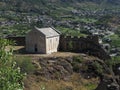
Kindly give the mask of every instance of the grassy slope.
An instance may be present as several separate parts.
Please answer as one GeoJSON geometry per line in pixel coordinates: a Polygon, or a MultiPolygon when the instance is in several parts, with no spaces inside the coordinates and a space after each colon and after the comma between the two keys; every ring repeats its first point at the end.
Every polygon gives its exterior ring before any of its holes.
{"type": "Polygon", "coordinates": [[[0,9],[6,9],[18,11],[16,10],[21,10],[25,11],[23,10],[29,11],[31,9],[36,9],[36,10],[44,8],[42,9],[50,9],[46,6],[52,5],[62,7],[60,6],[67,7],[72,6],[76,7],[80,7],[84,9],[89,9],[87,8],[91,9],[100,8],[106,7],[104,8],[111,8],[111,6],[114,7],[118,7],[120,5],[119,1],[120,2],[119,0],[117,0],[113,2],[110,0],[105,1],[107,0],[100,0],[102,1],[98,0],[100,1],[94,0],[93,1],[87,0],[81,0],[83,1],[79,0],[20,0],[22,1],[18,0],[11,0],[4,2],[0,2],[0,9]]]}
{"type": "Polygon", "coordinates": [[[37,77],[33,75],[34,76],[28,76],[28,77],[25,81],[25,85],[28,86],[24,89],[27,90],[70,90],[68,89],[72,90],[70,89],[75,90],[93,90],[97,87],[98,83],[99,80],[96,78],[90,79],[88,80],[81,77],[80,74],[73,74],[70,80],[71,81],[56,80],[48,80],[44,78],[37,77]]]}

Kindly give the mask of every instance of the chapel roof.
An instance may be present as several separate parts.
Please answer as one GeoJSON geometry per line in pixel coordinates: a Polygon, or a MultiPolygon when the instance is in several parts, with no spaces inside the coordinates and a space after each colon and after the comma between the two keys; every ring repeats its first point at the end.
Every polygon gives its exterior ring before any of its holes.
{"type": "Polygon", "coordinates": [[[60,32],[58,31],[54,28],[49,27],[47,28],[41,28],[35,27],[35,29],[39,31],[47,37],[51,37],[60,35],[60,32]]]}

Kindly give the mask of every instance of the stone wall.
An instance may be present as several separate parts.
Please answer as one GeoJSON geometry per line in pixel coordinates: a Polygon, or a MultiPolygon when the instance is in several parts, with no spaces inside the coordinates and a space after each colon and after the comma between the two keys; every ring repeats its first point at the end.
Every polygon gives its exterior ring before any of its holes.
{"type": "Polygon", "coordinates": [[[98,42],[98,36],[93,36],[83,37],[79,37],[65,36],[61,36],[60,40],[60,44],[59,49],[61,51],[67,51],[78,52],[87,53],[87,54],[99,57],[101,59],[105,59],[103,60],[108,59],[111,57],[104,51],[104,50],[100,45],[98,42]]]}
{"type": "Polygon", "coordinates": [[[25,46],[25,37],[7,37],[8,41],[9,40],[15,41],[15,45],[20,46],[25,46]]]}

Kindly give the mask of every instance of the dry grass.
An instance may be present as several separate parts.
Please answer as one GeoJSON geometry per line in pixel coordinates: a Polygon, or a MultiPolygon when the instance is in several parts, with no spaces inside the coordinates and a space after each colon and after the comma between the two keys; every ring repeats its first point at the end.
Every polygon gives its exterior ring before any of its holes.
{"type": "Polygon", "coordinates": [[[99,79],[98,81],[98,78],[88,79],[89,80],[85,79],[84,79],[78,74],[73,74],[70,80],[69,81],[57,80],[47,80],[44,78],[33,76],[28,76],[30,77],[25,80],[27,85],[26,85],[27,87],[23,90],[93,90],[97,87],[99,79]]]}

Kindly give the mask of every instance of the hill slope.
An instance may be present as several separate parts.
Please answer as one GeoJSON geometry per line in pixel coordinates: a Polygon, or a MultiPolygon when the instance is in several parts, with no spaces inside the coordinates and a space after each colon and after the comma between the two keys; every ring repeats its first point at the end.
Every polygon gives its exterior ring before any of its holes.
{"type": "Polygon", "coordinates": [[[83,6],[83,9],[85,5],[85,7],[90,6],[91,8],[95,8],[92,6],[96,6],[98,8],[118,8],[120,4],[120,0],[33,0],[35,1],[31,0],[11,0],[7,1],[9,0],[3,0],[5,1],[0,1],[0,9],[3,10],[7,10],[22,11],[37,11],[37,10],[39,11],[41,9],[54,9],[54,7],[60,7],[62,6],[67,7],[74,6],[72,7],[82,8],[83,6]]]}

